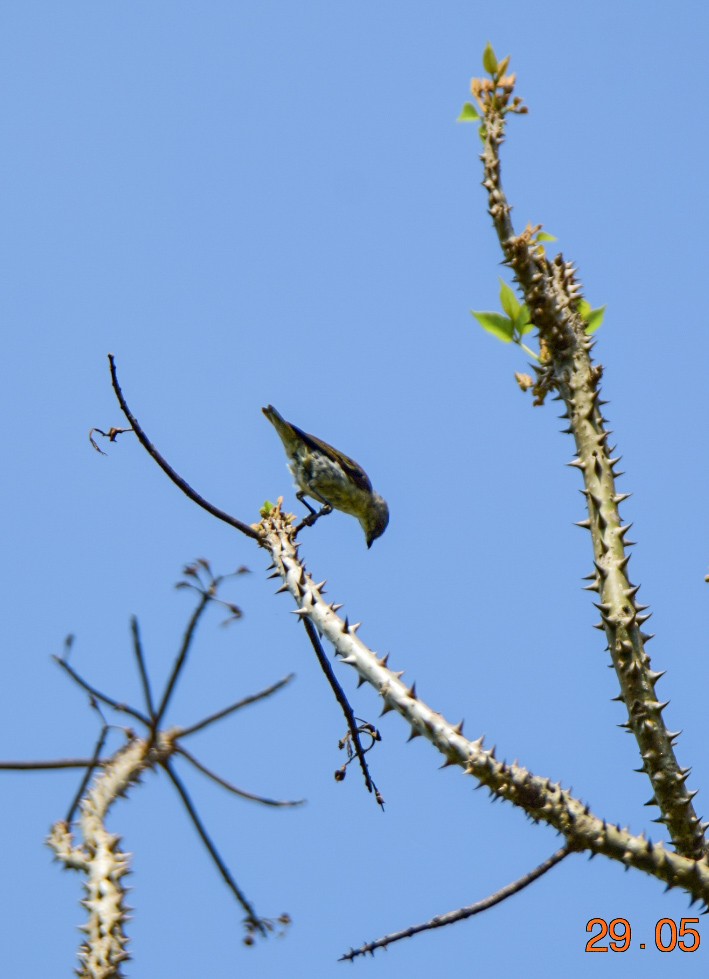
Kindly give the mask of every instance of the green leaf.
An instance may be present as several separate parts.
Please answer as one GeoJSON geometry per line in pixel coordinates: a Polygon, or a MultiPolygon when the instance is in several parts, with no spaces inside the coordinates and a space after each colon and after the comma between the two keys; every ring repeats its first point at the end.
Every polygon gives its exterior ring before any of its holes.
{"type": "Polygon", "coordinates": [[[492,75],[496,73],[498,69],[498,62],[491,44],[488,42],[483,54],[483,66],[485,71],[492,75]]]}
{"type": "Polygon", "coordinates": [[[514,325],[511,319],[499,313],[493,312],[482,312],[470,311],[484,329],[502,341],[507,343],[511,341],[514,333],[514,325]]]}
{"type": "Polygon", "coordinates": [[[557,237],[546,232],[539,232],[536,237],[536,242],[553,242],[558,240],[557,237]]]}
{"type": "Polygon", "coordinates": [[[521,308],[515,320],[514,327],[521,337],[534,330],[534,325],[531,321],[529,309],[525,303],[521,308]]]}
{"type": "Polygon", "coordinates": [[[500,302],[506,314],[514,321],[520,311],[521,307],[513,291],[510,286],[500,279],[500,302]]]}
{"type": "Polygon", "coordinates": [[[585,334],[590,335],[599,329],[602,324],[605,314],[606,307],[605,305],[596,309],[590,310],[589,315],[583,317],[586,323],[585,334]]]}
{"type": "Polygon", "coordinates": [[[463,107],[459,116],[456,120],[458,122],[470,122],[479,121],[481,117],[473,104],[469,102],[466,102],[463,107]]]}
{"type": "Polygon", "coordinates": [[[585,332],[588,336],[599,329],[602,324],[605,315],[606,305],[592,310],[590,304],[584,299],[579,300],[577,308],[579,313],[586,324],[585,332]]]}

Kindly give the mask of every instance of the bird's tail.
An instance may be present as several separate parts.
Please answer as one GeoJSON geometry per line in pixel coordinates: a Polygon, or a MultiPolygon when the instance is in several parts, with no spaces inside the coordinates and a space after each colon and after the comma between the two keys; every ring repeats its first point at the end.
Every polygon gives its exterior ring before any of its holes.
{"type": "Polygon", "coordinates": [[[271,404],[266,407],[262,408],[263,413],[275,428],[287,451],[290,451],[296,440],[295,434],[292,425],[286,421],[283,417],[271,404]]]}

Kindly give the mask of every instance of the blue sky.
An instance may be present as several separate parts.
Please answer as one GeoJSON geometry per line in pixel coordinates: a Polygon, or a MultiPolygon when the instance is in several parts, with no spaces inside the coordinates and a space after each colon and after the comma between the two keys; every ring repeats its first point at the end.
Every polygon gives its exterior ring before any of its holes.
{"type": "MultiPolygon", "coordinates": [[[[708,344],[702,285],[706,276],[707,12],[705,3],[469,4],[28,3],[5,4],[1,16],[0,107],[4,146],[1,188],[4,346],[3,593],[6,599],[0,692],[0,757],[85,756],[97,735],[97,719],[49,659],[73,632],[75,668],[120,700],[140,698],[129,646],[129,616],[138,615],[154,676],[166,673],[192,606],[173,586],[184,563],[203,554],[220,573],[246,563],[254,573],[227,590],[245,617],[227,631],[209,616],[168,720],[181,725],[295,671],[293,686],[192,743],[201,759],[247,790],[309,801],[304,810],[271,812],[230,798],[187,770],[185,780],[235,876],[263,915],[292,914],[288,936],[243,950],[239,910],[206,860],[169,785],[150,775],[110,823],[134,854],[131,977],[335,976],[350,968],[368,976],[537,974],[690,975],[706,972],[706,952],[585,954],[587,920],[624,916],[648,943],[658,918],[689,915],[685,898],[600,859],[571,858],[532,888],[481,918],[405,943],[351,967],[335,961],[350,946],[485,896],[542,861],[560,842],[507,805],[493,805],[455,771],[438,772],[439,757],[389,713],[380,723],[383,741],[369,757],[388,809],[380,813],[354,774],[335,784],[343,724],[285,596],[274,597],[262,553],[189,503],[127,438],[102,458],[88,446],[88,428],[122,423],[109,384],[106,354],[115,353],[126,396],[164,455],[207,498],[250,523],[267,497],[296,506],[280,443],[259,409],[267,403],[360,461],[391,506],[391,527],[368,553],[358,523],[337,513],[306,534],[303,548],[309,569],[363,626],[360,635],[412,678],[428,703],[533,770],[569,785],[602,816],[660,838],[633,742],[616,726],[624,720],[591,603],[578,585],[591,566],[590,541],[571,522],[583,518],[578,472],[564,468],[573,451],[552,404],[535,410],[512,381],[525,359],[481,332],[468,310],[497,308],[500,257],[485,208],[475,130],[454,123],[488,40],[511,60],[530,114],[511,123],[502,171],[518,227],[541,221],[579,268],[590,303],[609,306],[596,351],[626,474],[624,516],[635,522],[632,575],[655,613],[654,667],[669,670],[662,687],[670,727],[684,729],[678,750],[705,817],[708,523],[706,425],[708,344]]],[[[79,878],[62,873],[41,841],[69,804],[79,777],[63,774],[2,775],[5,850],[0,973],[28,978],[70,973],[81,919],[79,878]]],[[[339,671],[358,714],[377,722],[377,698],[339,671]]]]}

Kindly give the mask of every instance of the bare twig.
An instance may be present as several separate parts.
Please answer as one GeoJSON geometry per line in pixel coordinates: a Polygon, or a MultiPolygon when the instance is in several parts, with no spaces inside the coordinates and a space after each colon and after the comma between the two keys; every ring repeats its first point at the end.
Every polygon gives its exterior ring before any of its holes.
{"type": "Polygon", "coordinates": [[[66,824],[70,825],[92,775],[96,768],[100,766],[100,756],[106,741],[109,726],[104,723],[97,741],[91,763],[87,768],[79,787],[69,808],[65,820],[66,824]]]}
{"type": "Polygon", "coordinates": [[[369,792],[374,792],[376,800],[382,809],[384,808],[384,801],[371,777],[365,757],[365,753],[361,743],[357,720],[342,687],[336,677],[331,664],[324,650],[316,629],[308,618],[303,617],[303,623],[321,668],[345,716],[351,738],[364,778],[366,786],[369,792]]]}
{"type": "Polygon", "coordinates": [[[143,691],[145,703],[148,714],[151,719],[155,717],[155,712],[150,684],[140,637],[139,627],[137,618],[134,615],[131,619],[131,629],[133,641],[133,648],[137,663],[143,691]]]}
{"type": "Polygon", "coordinates": [[[83,768],[87,768],[96,765],[102,766],[106,760],[100,760],[97,762],[92,758],[85,759],[72,759],[21,761],[0,761],[0,770],[12,771],[55,770],[83,768]]]}
{"type": "Polygon", "coordinates": [[[181,727],[177,729],[177,737],[184,738],[198,731],[240,709],[251,704],[267,698],[292,681],[296,674],[290,674],[269,687],[255,694],[246,697],[194,724],[187,727],[181,727]]]}
{"type": "Polygon", "coordinates": [[[185,787],[177,775],[169,760],[165,760],[162,764],[181,798],[191,820],[198,834],[202,840],[219,873],[246,913],[247,919],[261,934],[266,935],[267,931],[251,904],[236,883],[208,834],[185,787]]]}
{"type": "Polygon", "coordinates": [[[341,957],[339,961],[351,961],[360,955],[373,954],[376,949],[384,948],[402,939],[411,937],[425,931],[453,924],[480,913],[498,904],[524,889],[542,876],[568,856],[573,850],[563,847],[532,871],[479,902],[435,917],[429,921],[390,934],[352,950],[341,957]]]}
{"type": "Polygon", "coordinates": [[[213,516],[226,523],[248,536],[256,540],[260,540],[260,534],[251,527],[212,504],[195,491],[168,463],[149,439],[128,406],[118,382],[114,355],[110,354],[108,356],[113,387],[121,408],[142,445],[165,473],[186,496],[213,516]]]}
{"type": "Polygon", "coordinates": [[[240,789],[220,776],[213,772],[204,765],[182,746],[176,745],[176,752],[182,756],[207,777],[230,792],[244,799],[257,802],[272,807],[294,807],[304,805],[306,800],[297,800],[287,801],[274,800],[240,789]]]}
{"type": "Polygon", "coordinates": [[[203,592],[199,603],[191,617],[184,635],[181,647],[176,658],[161,701],[152,723],[153,730],[157,730],[164,716],[181,671],[185,663],[197,624],[212,597],[208,592],[203,592]]]}
{"type": "Polygon", "coordinates": [[[56,663],[69,674],[70,677],[92,697],[119,712],[125,713],[140,721],[147,726],[150,726],[150,720],[141,712],[102,693],[92,686],[86,681],[62,658],[55,656],[53,658],[56,663]]]}

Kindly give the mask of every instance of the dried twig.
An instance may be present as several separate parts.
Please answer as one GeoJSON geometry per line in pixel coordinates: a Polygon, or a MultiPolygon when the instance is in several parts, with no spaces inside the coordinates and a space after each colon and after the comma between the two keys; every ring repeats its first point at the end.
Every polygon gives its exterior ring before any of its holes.
{"type": "Polygon", "coordinates": [[[346,718],[348,729],[364,778],[366,786],[369,792],[374,792],[376,800],[382,809],[384,808],[384,800],[371,777],[360,738],[360,734],[356,718],[342,687],[336,677],[331,664],[322,646],[315,628],[309,620],[304,617],[303,624],[313,647],[322,670],[346,718]]]}
{"type": "Polygon", "coordinates": [[[53,656],[54,661],[83,689],[94,699],[103,703],[115,710],[119,712],[125,713],[131,716],[147,726],[150,726],[150,719],[140,711],[124,703],[118,701],[99,691],[82,678],[68,663],[64,658],[53,656]]]}
{"type": "Polygon", "coordinates": [[[115,442],[118,435],[130,432],[131,429],[116,428],[114,427],[110,428],[108,432],[105,432],[98,428],[94,427],[89,431],[89,440],[94,449],[100,454],[107,455],[98,445],[93,436],[96,433],[104,437],[109,439],[110,442],[115,442]]]}
{"type": "Polygon", "coordinates": [[[100,756],[105,744],[109,728],[107,724],[103,723],[91,762],[86,771],[71,803],[65,818],[66,825],[70,825],[77,809],[88,785],[93,772],[101,765],[100,756]]]}
{"type": "Polygon", "coordinates": [[[0,761],[0,771],[45,771],[82,768],[89,768],[95,765],[100,766],[106,763],[106,759],[97,761],[93,758],[87,758],[85,759],[68,759],[46,760],[18,761],[0,761]]]}
{"type": "Polygon", "coordinates": [[[161,723],[181,672],[185,664],[196,628],[200,619],[211,599],[209,593],[203,593],[201,599],[191,617],[187,626],[180,649],[177,655],[168,679],[160,704],[152,721],[153,730],[157,730],[161,723]]]}
{"type": "Polygon", "coordinates": [[[216,848],[199,816],[193,803],[184,785],[177,775],[168,759],[164,759],[162,765],[176,789],[195,828],[219,873],[247,914],[247,919],[263,936],[267,934],[266,928],[245,895],[238,886],[216,848]]]}
{"type": "Polygon", "coordinates": [[[150,683],[143,651],[142,646],[137,618],[134,615],[131,619],[131,629],[133,641],[133,648],[142,685],[145,703],[148,715],[151,719],[155,719],[155,711],[150,683]]]}
{"type": "Polygon", "coordinates": [[[176,753],[181,755],[186,759],[198,770],[217,784],[234,794],[249,801],[253,801],[271,807],[295,807],[304,805],[306,800],[275,800],[242,790],[209,769],[182,746],[176,746],[176,753]]]}
{"type": "Polygon", "coordinates": [[[436,916],[430,920],[387,935],[374,941],[365,944],[341,956],[340,961],[352,961],[360,955],[373,954],[376,949],[385,947],[403,939],[411,937],[422,932],[454,924],[485,911],[518,893],[542,876],[568,856],[572,852],[569,848],[563,847],[532,871],[479,902],[459,909],[436,916]]]}
{"type": "Polygon", "coordinates": [[[167,462],[148,438],[127,404],[118,381],[114,356],[109,354],[109,362],[113,388],[121,408],[142,445],[163,471],[178,488],[194,502],[216,518],[223,521],[251,538],[259,540],[259,534],[253,528],[210,503],[193,489],[167,462]]]}
{"type": "Polygon", "coordinates": [[[194,724],[186,727],[178,727],[176,736],[182,739],[224,718],[230,714],[252,704],[267,698],[282,688],[293,680],[296,675],[291,673],[267,688],[255,694],[247,696],[194,724]]]}

